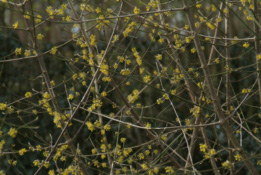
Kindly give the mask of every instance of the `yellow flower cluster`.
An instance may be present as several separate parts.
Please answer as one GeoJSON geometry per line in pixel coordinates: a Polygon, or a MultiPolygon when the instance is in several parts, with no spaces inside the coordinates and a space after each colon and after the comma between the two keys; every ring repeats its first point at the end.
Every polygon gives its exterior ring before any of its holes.
{"type": "Polygon", "coordinates": [[[5,140],[1,140],[0,143],[0,152],[1,152],[4,146],[5,142],[5,140]]]}
{"type": "Polygon", "coordinates": [[[16,22],[12,25],[14,29],[17,29],[18,27],[18,21],[16,22]]]}
{"type": "Polygon", "coordinates": [[[127,98],[130,103],[134,103],[138,98],[138,94],[139,92],[136,88],[135,91],[134,89],[130,95],[129,94],[127,98]]]}
{"type": "Polygon", "coordinates": [[[1,111],[6,110],[7,106],[8,105],[4,103],[0,103],[0,110],[3,110],[1,111]]]}
{"type": "Polygon", "coordinates": [[[258,61],[261,60],[261,54],[257,54],[256,58],[258,61]]]}
{"type": "Polygon", "coordinates": [[[251,89],[247,88],[243,88],[242,90],[242,94],[246,94],[251,92],[251,89]]]}
{"type": "Polygon", "coordinates": [[[210,22],[206,22],[207,27],[208,27],[212,30],[213,30],[217,27],[215,25],[210,22]]]}
{"type": "Polygon", "coordinates": [[[97,18],[99,19],[95,21],[97,22],[96,28],[99,30],[101,30],[102,27],[106,25],[109,25],[110,23],[110,21],[105,19],[104,15],[101,15],[97,18]]]}
{"type": "Polygon", "coordinates": [[[245,42],[243,45],[244,48],[247,48],[251,45],[247,42],[245,42]]]}
{"type": "Polygon", "coordinates": [[[227,169],[231,168],[232,165],[230,161],[228,160],[226,160],[226,161],[222,163],[222,168],[223,166],[226,170],[227,169]]]}
{"type": "Polygon", "coordinates": [[[150,75],[146,75],[143,77],[143,81],[146,83],[150,82],[151,80],[151,79],[150,75]]]}
{"type": "Polygon", "coordinates": [[[22,53],[22,48],[16,48],[15,53],[17,55],[21,55],[22,53]]]}
{"type": "Polygon", "coordinates": [[[42,40],[44,37],[44,35],[42,34],[38,34],[37,37],[38,40],[42,40]]]}
{"type": "Polygon", "coordinates": [[[161,54],[157,54],[155,57],[156,59],[160,61],[161,59],[162,61],[162,55],[161,54]]]}
{"type": "Polygon", "coordinates": [[[103,74],[108,76],[109,74],[108,69],[109,71],[109,66],[104,62],[103,62],[100,67],[100,70],[103,74]]]}
{"type": "Polygon", "coordinates": [[[14,138],[15,138],[18,132],[15,128],[10,128],[9,133],[8,131],[8,135],[9,135],[14,138]]]}
{"type": "Polygon", "coordinates": [[[135,24],[137,23],[133,21],[133,23],[132,21],[124,31],[123,34],[124,37],[128,37],[130,32],[132,32],[137,24],[135,24]]]}
{"type": "Polygon", "coordinates": [[[134,10],[134,14],[139,14],[140,13],[140,9],[135,6],[134,10]]]}
{"type": "Polygon", "coordinates": [[[95,129],[94,125],[89,121],[88,120],[85,124],[90,131],[93,132],[95,129]]]}
{"type": "Polygon", "coordinates": [[[29,57],[31,55],[31,51],[29,50],[25,50],[24,55],[26,56],[24,57],[29,57]]]}
{"type": "Polygon", "coordinates": [[[190,109],[190,114],[191,112],[194,117],[199,117],[200,111],[200,107],[198,106],[194,106],[194,107],[190,109]]]}
{"type": "Polygon", "coordinates": [[[50,52],[50,54],[55,55],[58,50],[57,46],[56,46],[52,47],[52,48],[50,52]]]}
{"type": "Polygon", "coordinates": [[[24,148],[23,148],[18,151],[19,153],[19,155],[22,155],[20,156],[25,155],[23,154],[27,152],[28,151],[24,148]]]}
{"type": "Polygon", "coordinates": [[[132,48],[133,55],[136,59],[137,64],[140,66],[141,66],[142,62],[141,56],[139,54],[136,49],[137,48],[132,48]]]}
{"type": "Polygon", "coordinates": [[[120,73],[123,75],[127,75],[126,76],[130,74],[130,71],[127,67],[126,69],[122,69],[120,73]]]}
{"type": "Polygon", "coordinates": [[[162,104],[164,102],[164,98],[161,98],[157,99],[157,104],[162,104]]]}
{"type": "Polygon", "coordinates": [[[170,174],[174,173],[174,169],[170,166],[166,166],[168,167],[165,167],[165,172],[170,174]]]}

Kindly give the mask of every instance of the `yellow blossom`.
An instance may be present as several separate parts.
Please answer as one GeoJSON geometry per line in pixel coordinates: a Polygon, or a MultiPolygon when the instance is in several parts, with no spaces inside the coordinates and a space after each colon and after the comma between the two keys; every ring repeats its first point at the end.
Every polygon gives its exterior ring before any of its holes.
{"type": "Polygon", "coordinates": [[[47,92],[45,92],[42,96],[44,97],[42,98],[49,99],[51,97],[49,93],[47,92]]]}
{"type": "Polygon", "coordinates": [[[50,52],[50,54],[51,54],[55,55],[58,50],[57,46],[56,46],[52,47],[52,48],[50,52]]]}
{"type": "Polygon", "coordinates": [[[146,83],[150,82],[151,80],[150,75],[146,75],[143,77],[143,81],[146,83]]]}
{"type": "Polygon", "coordinates": [[[148,170],[148,166],[145,164],[141,164],[142,169],[146,170],[147,168],[148,170]]]}
{"type": "Polygon", "coordinates": [[[104,124],[104,128],[107,132],[108,131],[111,129],[111,126],[107,124],[105,126],[104,124]]]}
{"type": "Polygon", "coordinates": [[[70,95],[66,98],[69,100],[71,100],[75,97],[74,96],[73,94],[68,94],[70,95]]]}
{"type": "Polygon", "coordinates": [[[50,162],[49,161],[45,161],[43,165],[45,168],[49,168],[50,164],[50,162]]]}
{"type": "Polygon", "coordinates": [[[161,44],[165,41],[163,40],[165,39],[161,38],[157,41],[161,44]]]}
{"type": "Polygon", "coordinates": [[[151,125],[148,121],[145,126],[145,128],[150,129],[151,129],[151,125]]]}
{"type": "Polygon", "coordinates": [[[91,150],[92,154],[96,154],[97,153],[97,149],[94,148],[91,150]]]}
{"type": "Polygon", "coordinates": [[[17,55],[21,55],[22,53],[22,48],[16,48],[15,53],[17,55]]]}
{"type": "Polygon", "coordinates": [[[166,173],[170,173],[170,174],[174,173],[174,171],[172,167],[168,166],[166,168],[165,166],[165,171],[166,173]]]}
{"type": "Polygon", "coordinates": [[[25,151],[26,152],[28,151],[24,148],[23,148],[19,150],[19,155],[22,155],[20,156],[24,155],[25,151]]]}
{"type": "Polygon", "coordinates": [[[100,67],[100,70],[103,74],[108,76],[109,75],[109,71],[107,70],[109,70],[109,66],[107,64],[103,63],[102,63],[100,67]]]}
{"type": "Polygon", "coordinates": [[[253,133],[257,134],[259,130],[256,126],[253,130],[253,133]]]}
{"type": "Polygon", "coordinates": [[[145,157],[143,153],[139,153],[137,157],[141,160],[143,160],[145,157]]]}
{"type": "Polygon", "coordinates": [[[134,10],[134,14],[139,14],[140,13],[140,9],[135,6],[134,10]]]}
{"type": "Polygon", "coordinates": [[[42,34],[38,34],[37,37],[38,40],[42,40],[44,37],[44,35],[42,34]]]}
{"type": "Polygon", "coordinates": [[[127,75],[126,76],[130,74],[130,70],[128,68],[126,69],[122,69],[120,73],[123,75],[127,75]]]}
{"type": "Polygon", "coordinates": [[[41,145],[37,145],[36,148],[37,151],[41,151],[42,150],[42,146],[41,145]]]}
{"type": "Polygon", "coordinates": [[[18,27],[18,21],[16,22],[12,25],[14,29],[17,29],[18,27]]]}
{"type": "Polygon", "coordinates": [[[215,155],[216,154],[216,150],[215,149],[211,149],[209,153],[211,154],[209,155],[215,155]]]}
{"type": "Polygon", "coordinates": [[[49,170],[48,175],[55,175],[55,171],[53,170],[49,170]]]}
{"type": "Polygon", "coordinates": [[[224,8],[223,11],[223,13],[227,14],[229,11],[227,8],[224,8]]]}
{"type": "Polygon", "coordinates": [[[215,25],[209,22],[206,22],[206,25],[212,30],[213,30],[217,27],[215,25]]]}
{"type": "Polygon", "coordinates": [[[194,49],[193,47],[191,50],[191,53],[195,53],[196,51],[195,47],[194,49]]]}
{"type": "Polygon", "coordinates": [[[205,144],[199,144],[200,148],[200,151],[205,153],[207,148],[207,145],[205,144]]]}
{"type": "Polygon", "coordinates": [[[258,54],[256,57],[256,58],[258,61],[261,60],[261,54],[258,54]]]}
{"type": "Polygon", "coordinates": [[[5,140],[1,140],[0,143],[0,153],[1,151],[2,150],[5,143],[6,143],[5,140]]]}
{"type": "Polygon", "coordinates": [[[101,8],[99,7],[98,6],[95,10],[97,14],[101,12],[101,8]]]}
{"type": "Polygon", "coordinates": [[[92,34],[90,36],[90,42],[91,46],[95,46],[96,44],[96,36],[92,34]]]}
{"type": "Polygon", "coordinates": [[[101,166],[104,168],[108,167],[106,166],[108,165],[104,162],[100,164],[102,165],[101,166]]]}
{"type": "Polygon", "coordinates": [[[166,141],[167,139],[167,134],[163,134],[161,137],[162,140],[166,141]]]}
{"type": "Polygon", "coordinates": [[[11,137],[15,138],[18,132],[15,128],[10,128],[9,132],[8,133],[11,137]]]}
{"type": "Polygon", "coordinates": [[[246,41],[243,45],[244,48],[248,48],[250,44],[247,42],[246,41]]]}
{"type": "Polygon", "coordinates": [[[166,93],[164,94],[163,95],[163,99],[164,97],[167,101],[169,98],[169,97],[167,93],[166,93]]]}
{"type": "Polygon", "coordinates": [[[27,10],[24,15],[23,15],[25,19],[30,19],[30,14],[27,10]]]}
{"type": "Polygon", "coordinates": [[[196,8],[201,8],[202,4],[200,3],[199,2],[196,6],[196,8]]]}
{"type": "Polygon", "coordinates": [[[198,117],[200,113],[200,107],[199,106],[195,106],[194,104],[194,107],[190,109],[190,114],[191,112],[193,116],[198,117]]]}
{"type": "Polygon", "coordinates": [[[26,98],[28,98],[32,97],[32,93],[30,92],[26,92],[25,95],[26,98]]]}
{"type": "Polygon", "coordinates": [[[238,154],[234,155],[234,157],[236,161],[240,161],[241,160],[241,156],[237,153],[238,154]]]}
{"type": "Polygon", "coordinates": [[[27,57],[31,55],[31,51],[29,50],[25,50],[24,55],[27,57]]]}
{"type": "Polygon", "coordinates": [[[37,15],[35,19],[36,24],[37,23],[40,23],[42,20],[42,16],[41,15],[37,15]]]}
{"type": "Polygon", "coordinates": [[[157,104],[161,104],[165,101],[161,98],[160,98],[157,100],[157,104]]]}
{"type": "Polygon", "coordinates": [[[220,59],[218,58],[217,58],[213,61],[217,64],[221,63],[220,62],[220,59]]]}
{"type": "Polygon", "coordinates": [[[123,143],[127,142],[126,141],[126,137],[125,139],[124,137],[119,140],[123,143]]]}
{"type": "Polygon", "coordinates": [[[169,92],[173,95],[176,95],[176,89],[174,89],[169,92]]]}
{"type": "Polygon", "coordinates": [[[160,54],[158,54],[154,57],[158,60],[162,60],[162,55],[160,54]]]}
{"type": "Polygon", "coordinates": [[[196,22],[195,25],[196,28],[199,28],[200,27],[200,23],[198,22],[196,22]]]}
{"type": "Polygon", "coordinates": [[[92,133],[95,129],[94,125],[89,121],[88,120],[85,124],[92,133]]]}
{"type": "Polygon", "coordinates": [[[222,167],[226,168],[227,169],[231,168],[232,165],[230,161],[228,160],[226,160],[226,161],[222,163],[222,167]]]}
{"type": "Polygon", "coordinates": [[[246,94],[251,92],[251,89],[249,89],[243,88],[242,90],[242,94],[246,94]]]}
{"type": "Polygon", "coordinates": [[[0,110],[2,110],[2,111],[6,109],[7,108],[7,104],[3,103],[0,103],[0,110]]]}

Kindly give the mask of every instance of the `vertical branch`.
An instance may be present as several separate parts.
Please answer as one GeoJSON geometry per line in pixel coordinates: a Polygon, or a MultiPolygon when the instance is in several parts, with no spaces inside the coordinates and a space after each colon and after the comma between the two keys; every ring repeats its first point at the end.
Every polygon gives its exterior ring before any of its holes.
{"type": "MultiPolygon", "coordinates": [[[[255,47],[256,57],[259,54],[261,54],[260,51],[260,37],[259,39],[260,35],[259,26],[254,22],[253,21],[254,25],[255,39],[255,47]]],[[[261,104],[261,77],[260,75],[261,65],[259,60],[261,59],[256,59],[256,65],[257,63],[256,67],[258,83],[259,102],[260,106],[261,104]]],[[[258,0],[254,0],[254,16],[256,19],[258,23],[259,21],[259,17],[260,13],[258,9],[258,0]]]]}
{"type": "MultiPolygon", "coordinates": [[[[201,45],[200,40],[197,34],[198,33],[195,33],[194,42],[199,60],[200,60],[201,65],[204,75],[205,80],[207,84],[209,91],[214,107],[216,113],[226,134],[228,140],[232,143],[234,147],[239,153],[242,158],[245,165],[252,174],[259,174],[251,162],[248,155],[245,152],[240,146],[237,139],[236,138],[231,127],[229,127],[229,123],[225,120],[225,116],[223,112],[217,96],[215,92],[215,89],[211,78],[209,73],[209,69],[206,62],[205,56],[202,50],[201,49],[201,45]]],[[[190,26],[190,28],[194,33],[196,30],[194,22],[193,15],[189,6],[188,5],[188,1],[184,0],[183,0],[184,8],[185,8],[186,16],[190,26]]]]}
{"type": "MultiPolygon", "coordinates": [[[[229,40],[225,40],[225,52],[226,70],[226,111],[228,116],[230,113],[231,98],[230,95],[230,84],[231,86],[230,77],[230,57],[229,40]]],[[[229,36],[229,32],[230,28],[229,23],[230,19],[229,18],[229,10],[226,14],[225,12],[225,38],[228,38],[229,36]]],[[[228,140],[229,156],[229,161],[232,162],[233,162],[233,153],[231,148],[231,144],[230,140],[228,140]]],[[[234,169],[232,165],[230,168],[230,175],[234,175],[234,169]]],[[[229,4],[229,0],[226,0],[225,5],[226,6],[230,5],[229,4]]],[[[231,126],[230,121],[229,119],[228,121],[228,125],[231,126]]]]}
{"type": "MultiPolygon", "coordinates": [[[[208,64],[210,64],[213,56],[214,54],[215,45],[217,40],[216,38],[218,33],[219,24],[218,20],[216,23],[216,27],[213,37],[214,35],[214,37],[210,51],[209,57],[208,60],[208,64]]],[[[219,9],[220,7],[220,11],[217,18],[219,18],[221,16],[221,12],[223,8],[224,4],[223,6],[223,2],[221,2],[219,9]]]]}
{"type": "MultiPolygon", "coordinates": [[[[173,47],[169,38],[170,37],[166,37],[167,42],[169,47],[171,50],[174,57],[176,63],[184,76],[184,79],[187,90],[191,99],[193,103],[196,103],[196,96],[193,91],[193,87],[191,83],[188,79],[187,73],[185,69],[183,67],[180,60],[173,47]]],[[[185,166],[186,168],[190,166],[191,165],[194,171],[195,168],[193,164],[193,162],[191,150],[195,150],[191,148],[194,146],[195,139],[197,135],[198,128],[195,128],[192,135],[190,144],[188,144],[188,140],[184,131],[183,129],[182,132],[184,136],[184,138],[187,144],[188,153],[187,158],[186,164],[185,166]]],[[[159,13],[159,15],[162,27],[163,26],[165,26],[165,21],[162,13],[159,13]]],[[[159,12],[161,9],[161,4],[159,0],[158,7],[159,12]]],[[[171,105],[175,112],[176,112],[174,106],[170,100],[171,105]]],[[[196,119],[195,123],[198,124],[198,119],[196,119]]],[[[182,122],[179,122],[180,126],[182,126],[181,123],[182,122]]]]}
{"type": "MultiPolygon", "coordinates": [[[[229,56],[230,58],[229,41],[227,40],[225,40],[225,51],[226,59],[225,57],[226,63],[226,104],[228,114],[230,110],[230,100],[231,102],[230,93],[230,63],[229,56]]],[[[229,36],[229,12],[225,14],[225,38],[228,38],[229,36]]],[[[228,5],[228,0],[227,0],[226,5],[228,5]]]]}
{"type": "MultiPolygon", "coordinates": [[[[210,156],[210,160],[213,170],[213,171],[215,174],[216,175],[220,175],[220,172],[218,168],[215,160],[213,156],[211,154],[210,156]]],[[[207,137],[206,130],[205,131],[204,127],[200,127],[201,131],[204,141],[207,146],[208,150],[209,153],[210,151],[210,149],[211,147],[207,137]]]]}
{"type": "MultiPolygon", "coordinates": [[[[42,56],[38,57],[37,57],[43,76],[49,93],[51,97],[51,100],[55,110],[56,111],[60,113],[61,113],[54,91],[52,87],[48,72],[44,62],[42,56]]],[[[88,173],[84,163],[80,157],[76,152],[76,149],[72,142],[70,142],[71,138],[67,130],[64,130],[64,135],[63,135],[65,139],[68,143],[70,149],[72,153],[79,161],[79,165],[82,172],[87,175],[88,173]]],[[[33,25],[33,29],[30,28],[30,25],[28,21],[26,20],[25,20],[27,25],[30,30],[31,38],[33,46],[33,50],[34,49],[38,51],[38,46],[37,46],[35,29],[34,17],[32,21],[33,25]]],[[[49,161],[54,151],[57,146],[57,144],[52,147],[51,151],[45,161],[49,161]]],[[[33,5],[31,0],[30,0],[30,4],[31,12],[32,16],[34,16],[33,5]]],[[[43,166],[43,164],[41,164],[41,165],[35,173],[35,175],[39,173],[43,166]]],[[[63,120],[61,120],[62,128],[66,128],[66,126],[63,120]]],[[[69,121],[68,124],[70,123],[69,121]]]]}

